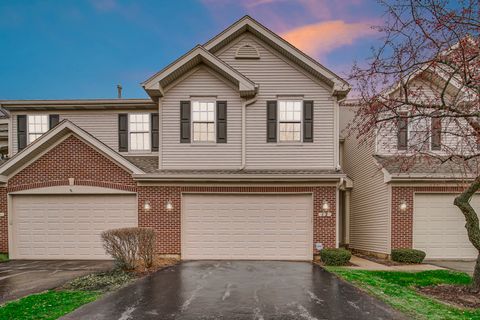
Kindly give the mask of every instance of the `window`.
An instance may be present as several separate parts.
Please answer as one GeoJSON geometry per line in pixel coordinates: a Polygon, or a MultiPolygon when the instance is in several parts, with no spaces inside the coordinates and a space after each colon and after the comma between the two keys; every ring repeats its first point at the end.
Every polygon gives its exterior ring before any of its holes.
{"type": "Polygon", "coordinates": [[[301,142],[302,115],[302,101],[278,101],[279,109],[279,141],[286,142],[301,142]]]}
{"type": "Polygon", "coordinates": [[[441,118],[437,117],[439,118],[431,118],[431,150],[441,150],[441,135],[442,135],[441,131],[442,129],[441,118]]]}
{"type": "Polygon", "coordinates": [[[150,151],[150,123],[149,114],[129,114],[129,127],[130,149],[132,151],[150,151]]]}
{"type": "Polygon", "coordinates": [[[28,118],[28,143],[32,142],[41,136],[41,135],[49,130],[48,121],[48,115],[30,115],[26,118],[28,118]]]}
{"type": "Polygon", "coordinates": [[[215,142],[215,102],[207,101],[192,101],[192,120],[193,142],[215,142]]]}
{"type": "Polygon", "coordinates": [[[400,150],[407,150],[408,142],[408,120],[407,115],[406,113],[402,113],[398,119],[397,122],[397,135],[398,133],[397,140],[397,149],[400,150]]]}

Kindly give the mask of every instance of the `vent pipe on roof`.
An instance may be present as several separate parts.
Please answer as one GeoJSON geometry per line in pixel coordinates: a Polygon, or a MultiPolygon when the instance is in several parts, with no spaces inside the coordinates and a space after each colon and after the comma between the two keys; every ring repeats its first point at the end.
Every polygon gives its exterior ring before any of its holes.
{"type": "Polygon", "coordinates": [[[122,89],[123,89],[121,85],[119,83],[117,86],[118,99],[121,99],[122,97],[122,89]]]}

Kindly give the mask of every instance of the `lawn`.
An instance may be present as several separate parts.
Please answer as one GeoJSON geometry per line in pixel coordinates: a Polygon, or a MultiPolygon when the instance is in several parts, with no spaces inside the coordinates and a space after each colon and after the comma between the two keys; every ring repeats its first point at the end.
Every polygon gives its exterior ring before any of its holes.
{"type": "Polygon", "coordinates": [[[82,305],[96,300],[100,293],[96,292],[76,291],[56,291],[52,290],[38,294],[34,294],[15,301],[9,302],[0,308],[0,319],[18,320],[35,320],[39,319],[46,320],[50,320],[57,319],[66,314],[71,312],[82,305]]]}
{"type": "Polygon", "coordinates": [[[463,285],[470,284],[471,278],[466,274],[444,270],[426,271],[414,273],[409,272],[353,270],[340,267],[327,267],[327,270],[332,272],[349,282],[350,282],[389,304],[396,309],[410,316],[415,319],[433,319],[435,320],[446,319],[452,320],[457,319],[480,319],[480,309],[471,310],[458,308],[445,304],[416,292],[415,287],[420,287],[441,284],[463,285]]]}
{"type": "Polygon", "coordinates": [[[3,262],[5,262],[9,260],[8,254],[6,253],[0,253],[0,263],[3,262]]]}

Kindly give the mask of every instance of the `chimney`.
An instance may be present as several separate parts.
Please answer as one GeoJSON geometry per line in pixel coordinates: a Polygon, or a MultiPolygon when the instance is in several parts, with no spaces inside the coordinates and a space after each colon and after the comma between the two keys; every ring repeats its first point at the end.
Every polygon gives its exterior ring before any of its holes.
{"type": "Polygon", "coordinates": [[[121,99],[122,97],[122,86],[119,84],[117,85],[118,99],[121,99]]]}

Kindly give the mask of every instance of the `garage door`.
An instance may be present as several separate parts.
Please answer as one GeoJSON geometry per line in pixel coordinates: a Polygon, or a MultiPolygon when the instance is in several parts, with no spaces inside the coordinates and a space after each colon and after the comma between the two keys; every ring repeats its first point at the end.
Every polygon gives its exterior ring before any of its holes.
{"type": "MultiPolygon", "coordinates": [[[[414,201],[413,244],[416,249],[424,250],[427,254],[427,258],[434,259],[471,259],[476,258],[477,253],[473,246],[470,244],[465,227],[465,220],[463,215],[459,209],[453,205],[455,195],[451,194],[416,194],[414,201]]],[[[471,204],[480,213],[480,197],[473,197],[471,204]]]]}
{"type": "Polygon", "coordinates": [[[240,259],[263,260],[311,260],[313,254],[312,200],[310,195],[266,195],[188,194],[183,196],[182,247],[182,259],[240,259]]]}
{"type": "Polygon", "coordinates": [[[107,259],[100,237],[102,231],[113,228],[137,226],[137,220],[136,195],[16,195],[13,198],[13,258],[18,259],[107,259]]]}

